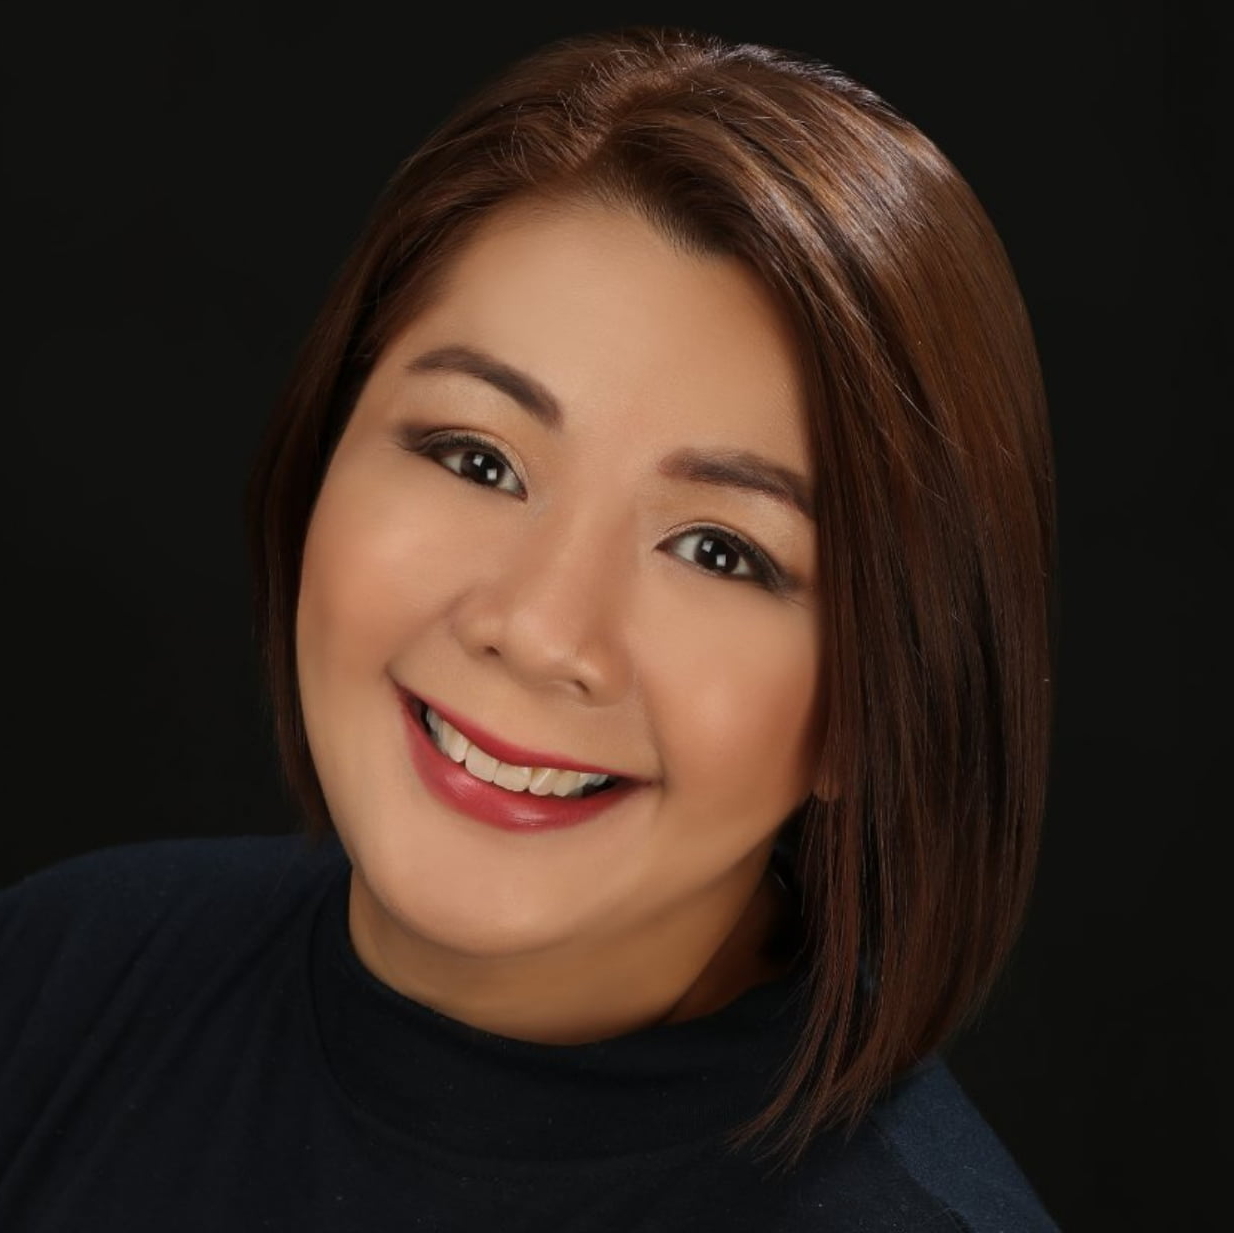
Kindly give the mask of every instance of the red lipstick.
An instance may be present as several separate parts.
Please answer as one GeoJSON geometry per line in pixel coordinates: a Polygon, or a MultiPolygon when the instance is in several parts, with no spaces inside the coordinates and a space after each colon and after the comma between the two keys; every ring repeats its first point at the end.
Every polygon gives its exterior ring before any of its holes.
{"type": "Polygon", "coordinates": [[[536,767],[544,767],[610,776],[614,778],[630,778],[617,770],[579,762],[561,754],[532,750],[515,745],[483,729],[430,699],[404,694],[408,701],[419,715],[421,705],[426,705],[469,740],[500,761],[510,765],[536,767]]]}
{"type": "MultiPolygon", "coordinates": [[[[444,804],[481,822],[508,830],[527,831],[565,827],[588,821],[625,800],[643,784],[626,779],[591,795],[576,797],[537,796],[527,792],[514,792],[480,780],[439,750],[423,724],[423,702],[399,688],[398,694],[408,736],[411,760],[424,785],[444,804]]],[[[503,763],[526,766],[548,766],[561,769],[618,776],[617,772],[560,756],[520,748],[483,731],[433,702],[427,705],[470,740],[503,763]]]]}

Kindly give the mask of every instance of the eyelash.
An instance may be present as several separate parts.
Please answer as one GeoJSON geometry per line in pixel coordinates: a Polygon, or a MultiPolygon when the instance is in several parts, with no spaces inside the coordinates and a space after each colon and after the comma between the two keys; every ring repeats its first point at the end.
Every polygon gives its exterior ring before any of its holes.
{"type": "MultiPolygon", "coordinates": [[[[452,454],[468,451],[478,454],[484,454],[496,459],[517,482],[519,491],[516,495],[520,499],[525,499],[526,491],[523,482],[502,451],[485,438],[473,433],[453,431],[433,434],[406,446],[414,452],[430,458],[444,466],[444,459],[452,454]]],[[[445,467],[461,479],[480,487],[491,487],[473,480],[450,467],[445,467]]],[[[498,491],[504,490],[492,486],[498,491]]]]}
{"type": "Polygon", "coordinates": [[[704,524],[679,531],[672,538],[670,543],[698,536],[700,543],[709,539],[718,542],[722,547],[735,549],[739,557],[743,558],[751,572],[747,575],[727,574],[717,570],[710,570],[680,554],[679,559],[685,560],[704,574],[740,582],[756,584],[776,594],[783,594],[792,589],[787,575],[758,547],[743,537],[728,529],[704,524]]]}
{"type": "MultiPolygon", "coordinates": [[[[708,569],[680,554],[674,553],[705,575],[758,585],[775,594],[785,594],[793,589],[791,578],[762,550],[742,536],[731,530],[707,524],[701,524],[680,530],[667,542],[672,543],[698,536],[700,543],[708,539],[715,541],[722,547],[734,549],[750,570],[749,574],[736,575],[708,569]]],[[[482,484],[445,464],[444,459],[454,454],[469,450],[491,457],[514,478],[520,491],[511,494],[521,500],[526,498],[526,490],[521,478],[500,449],[481,435],[453,430],[403,442],[403,446],[410,452],[432,459],[460,478],[479,487],[493,487],[495,491],[507,491],[492,485],[482,484]]]]}

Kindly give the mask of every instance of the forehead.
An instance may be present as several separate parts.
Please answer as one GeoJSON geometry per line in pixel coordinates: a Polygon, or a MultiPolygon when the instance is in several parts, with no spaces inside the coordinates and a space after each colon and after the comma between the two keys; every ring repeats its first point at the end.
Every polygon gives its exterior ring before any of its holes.
{"type": "Polygon", "coordinates": [[[633,211],[588,203],[561,203],[533,199],[510,203],[489,215],[452,259],[434,298],[391,348],[402,362],[428,348],[461,344],[475,346],[536,378],[561,402],[566,420],[602,409],[606,421],[650,430],[656,424],[770,453],[784,464],[807,468],[808,449],[799,368],[787,320],[757,274],[734,257],[687,251],[633,211]]]}

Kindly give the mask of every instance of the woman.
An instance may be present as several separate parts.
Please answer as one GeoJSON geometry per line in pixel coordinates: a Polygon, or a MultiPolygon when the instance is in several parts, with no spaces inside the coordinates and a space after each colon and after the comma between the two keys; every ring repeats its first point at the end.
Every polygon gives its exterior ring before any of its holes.
{"type": "Polygon", "coordinates": [[[517,65],[457,113],[396,173],[309,336],[254,468],[250,505],[258,626],[286,774],[317,839],[166,843],[79,858],[4,895],[0,1215],[6,1228],[871,1229],[1052,1227],[1021,1176],[932,1054],[976,1007],[1013,943],[1031,881],[1044,789],[1049,712],[1052,479],[1044,399],[1025,311],[993,228],[953,168],[919,132],[841,74],[771,51],[679,31],[634,30],[561,42],[517,65]]]}

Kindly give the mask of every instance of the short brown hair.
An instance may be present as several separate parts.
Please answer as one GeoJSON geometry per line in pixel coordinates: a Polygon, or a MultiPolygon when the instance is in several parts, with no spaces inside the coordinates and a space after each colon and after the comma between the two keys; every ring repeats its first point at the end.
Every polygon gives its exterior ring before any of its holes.
{"type": "Polygon", "coordinates": [[[832,69],[783,52],[678,30],[639,28],[560,41],[518,63],[458,110],[394,175],[310,330],[252,471],[249,512],[257,631],[287,781],[318,834],[331,825],[303,732],[293,638],[302,549],[317,490],[358,391],[381,350],[424,304],[440,271],[488,211],[519,194],[580,197],[632,208],[684,245],[745,260],[784,307],[800,352],[816,477],[827,682],[821,696],[819,769],[839,790],[795,819],[811,1003],[805,1032],[774,1101],[732,1141],[770,1135],[785,1164],[796,1160],[816,1126],[854,1123],[897,1075],[948,1037],[985,996],[1018,931],[1033,874],[1046,784],[1052,670],[1053,476],[1044,393],[1028,318],[1000,241],[970,189],[938,148],[872,93],[832,69]]]}

